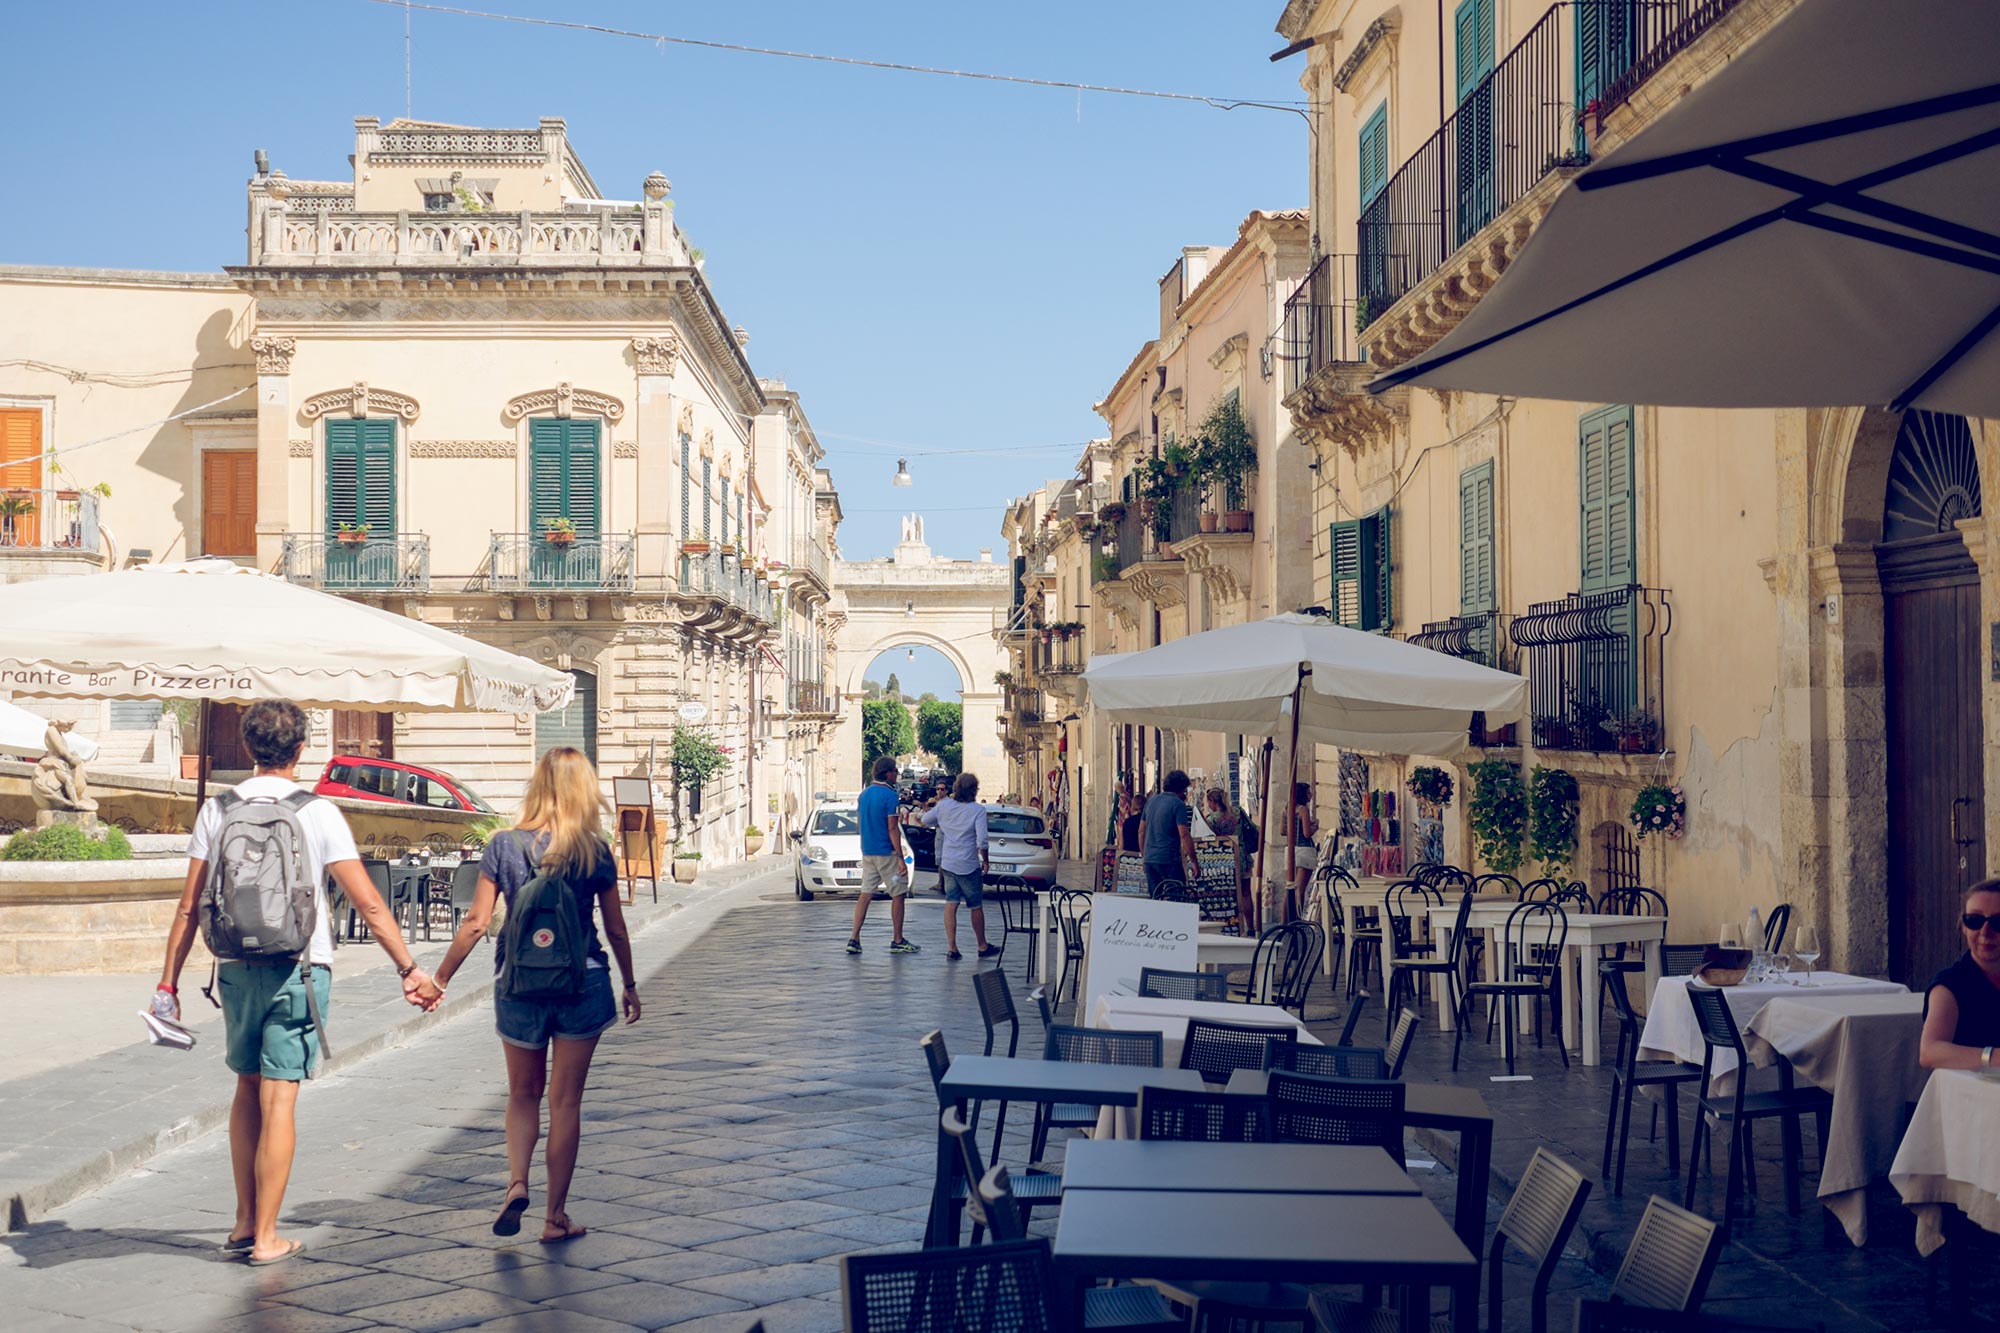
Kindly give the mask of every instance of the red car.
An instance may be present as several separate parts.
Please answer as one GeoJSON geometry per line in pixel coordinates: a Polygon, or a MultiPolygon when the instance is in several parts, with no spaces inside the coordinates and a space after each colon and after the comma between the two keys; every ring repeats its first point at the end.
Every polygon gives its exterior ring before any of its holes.
{"type": "Polygon", "coordinates": [[[391,760],[351,755],[332,756],[314,789],[316,795],[382,802],[410,804],[440,809],[496,813],[490,805],[463,782],[442,771],[391,760]]]}

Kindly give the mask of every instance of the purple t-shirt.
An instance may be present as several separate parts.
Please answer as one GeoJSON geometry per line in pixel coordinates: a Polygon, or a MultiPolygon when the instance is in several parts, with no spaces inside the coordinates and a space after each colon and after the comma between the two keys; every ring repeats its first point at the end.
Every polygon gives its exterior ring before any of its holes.
{"type": "MultiPolygon", "coordinates": [[[[492,880],[511,912],[516,893],[539,873],[540,856],[547,846],[547,834],[507,829],[493,835],[481,859],[481,871],[492,880]]],[[[588,943],[586,967],[607,968],[609,959],[596,931],[595,916],[599,893],[616,889],[618,878],[614,861],[607,847],[590,873],[567,878],[588,943]]],[[[495,970],[501,967],[500,951],[495,949],[495,970]]]]}

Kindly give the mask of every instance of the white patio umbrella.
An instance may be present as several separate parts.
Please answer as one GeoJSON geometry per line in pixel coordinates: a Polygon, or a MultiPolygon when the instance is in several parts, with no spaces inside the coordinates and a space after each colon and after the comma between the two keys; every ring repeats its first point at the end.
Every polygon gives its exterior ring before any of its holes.
{"type": "Polygon", "coordinates": [[[2000,18],[1990,0],[1807,0],[1638,135],[1580,173],[1491,292],[1436,346],[1371,383],[1373,390],[1406,383],[1570,401],[1737,407],[1864,405],[2000,417],[2000,226],[2000,18]]]}
{"type": "Polygon", "coordinates": [[[307,706],[406,711],[468,710],[542,712],[567,706],[574,688],[571,675],[446,630],[215,558],[107,573],[22,582],[0,587],[0,688],[16,695],[93,698],[191,698],[203,701],[202,747],[206,753],[208,705],[277,698],[307,706]]]}
{"type": "Polygon", "coordinates": [[[1115,721],[1177,729],[1291,737],[1290,784],[1296,780],[1298,746],[1303,741],[1396,753],[1450,757],[1466,747],[1473,712],[1483,712],[1490,727],[1521,721],[1527,713],[1527,679],[1373,633],[1344,628],[1320,616],[1289,613],[1180,638],[1148,650],[1093,661],[1083,676],[1092,704],[1115,721]]]}
{"type": "MultiPolygon", "coordinates": [[[[46,753],[45,737],[49,723],[47,719],[0,697],[0,753],[18,754],[37,758],[46,753]]],[[[71,733],[68,745],[86,762],[94,758],[98,750],[96,742],[83,735],[71,733]]]]}

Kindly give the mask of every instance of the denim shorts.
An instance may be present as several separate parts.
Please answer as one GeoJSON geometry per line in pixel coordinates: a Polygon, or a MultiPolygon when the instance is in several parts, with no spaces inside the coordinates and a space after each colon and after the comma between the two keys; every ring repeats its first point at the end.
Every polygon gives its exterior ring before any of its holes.
{"type": "Polygon", "coordinates": [[[494,999],[497,1030],[503,1043],[534,1051],[544,1049],[552,1037],[567,1040],[593,1040],[616,1023],[618,1015],[607,968],[587,968],[584,990],[574,998],[552,1001],[511,1000],[496,993],[494,999]]]}
{"type": "MultiPolygon", "coordinates": [[[[319,1038],[305,994],[300,963],[224,962],[217,971],[224,1022],[227,1067],[236,1074],[296,1082],[309,1078],[320,1053],[319,1038]]],[[[330,1006],[331,970],[323,965],[310,968],[315,999],[324,1020],[330,1006]]]]}
{"type": "Polygon", "coordinates": [[[961,873],[940,869],[940,879],[946,901],[962,903],[969,908],[978,909],[983,907],[983,882],[981,872],[977,870],[961,873]]]}

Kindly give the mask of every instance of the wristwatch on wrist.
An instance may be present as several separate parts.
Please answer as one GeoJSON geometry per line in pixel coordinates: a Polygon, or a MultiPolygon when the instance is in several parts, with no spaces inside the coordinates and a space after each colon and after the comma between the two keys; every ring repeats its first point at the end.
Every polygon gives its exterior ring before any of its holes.
{"type": "Polygon", "coordinates": [[[406,979],[413,971],[417,970],[418,962],[413,958],[408,964],[399,968],[398,971],[399,979],[406,979]]]}

